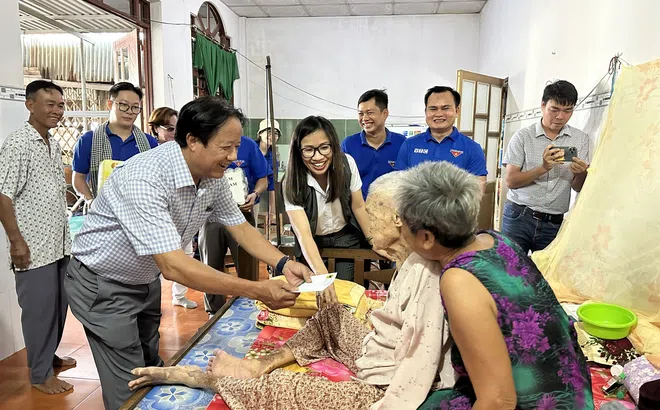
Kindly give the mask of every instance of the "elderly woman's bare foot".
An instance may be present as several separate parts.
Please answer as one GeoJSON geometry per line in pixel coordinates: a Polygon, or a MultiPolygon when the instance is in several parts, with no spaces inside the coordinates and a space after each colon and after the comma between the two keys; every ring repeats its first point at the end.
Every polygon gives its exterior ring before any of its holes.
{"type": "Polygon", "coordinates": [[[260,364],[258,360],[249,360],[236,358],[219,349],[214,350],[214,355],[209,361],[209,366],[207,370],[215,377],[231,377],[239,379],[247,379],[260,377],[263,373],[260,364]]]}

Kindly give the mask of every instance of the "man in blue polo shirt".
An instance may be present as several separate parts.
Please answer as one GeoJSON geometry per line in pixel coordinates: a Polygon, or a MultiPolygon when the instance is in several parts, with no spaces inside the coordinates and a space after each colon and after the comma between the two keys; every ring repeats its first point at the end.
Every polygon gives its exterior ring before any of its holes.
{"type": "Polygon", "coordinates": [[[352,156],[356,161],[362,182],[362,190],[363,196],[366,200],[370,184],[377,178],[394,170],[395,162],[400,148],[406,139],[403,135],[389,131],[384,125],[388,116],[388,96],[383,90],[371,89],[361,95],[358,101],[358,120],[363,130],[362,132],[346,137],[341,144],[342,151],[352,156]]]}
{"type": "Polygon", "coordinates": [[[425,161],[447,161],[477,176],[485,184],[487,172],[485,156],[481,145],[461,133],[453,126],[460,110],[460,94],[451,88],[443,86],[436,86],[429,89],[424,97],[426,121],[428,127],[427,131],[407,139],[401,147],[396,161],[395,170],[402,170],[411,168],[425,161]]]}
{"type": "MultiPolygon", "coordinates": [[[[241,179],[247,188],[244,202],[239,204],[239,208],[248,222],[254,226],[255,222],[253,211],[254,206],[260,201],[260,197],[268,188],[268,176],[272,175],[272,170],[268,165],[256,142],[250,138],[242,136],[236,159],[227,168],[225,172],[225,178],[241,179]]],[[[231,235],[223,224],[216,222],[207,222],[199,232],[199,248],[201,261],[217,270],[225,272],[225,258],[228,248],[236,265],[237,274],[244,279],[250,279],[249,274],[252,270],[252,266],[238,265],[238,243],[231,235]]],[[[205,293],[204,301],[206,310],[210,316],[216,313],[226,302],[226,296],[205,293]]]]}
{"type": "Polygon", "coordinates": [[[109,121],[100,125],[93,131],[88,131],[80,137],[74,149],[72,168],[73,172],[73,186],[78,194],[84,196],[86,201],[90,202],[98,195],[97,188],[99,164],[104,160],[114,160],[125,161],[137,154],[158,146],[158,141],[151,136],[142,132],[134,123],[142,110],[141,101],[143,97],[142,90],[127,82],[121,82],[114,85],[109,92],[110,98],[107,103],[110,111],[109,121]]]}

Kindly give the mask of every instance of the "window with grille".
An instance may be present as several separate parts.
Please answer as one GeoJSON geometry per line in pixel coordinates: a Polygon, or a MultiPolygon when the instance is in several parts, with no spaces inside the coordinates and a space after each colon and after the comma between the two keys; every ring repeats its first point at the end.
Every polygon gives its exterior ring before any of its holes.
{"type": "MultiPolygon", "coordinates": [[[[192,35],[192,48],[194,51],[195,32],[197,31],[227,50],[231,49],[231,38],[227,35],[218,11],[213,5],[208,2],[204,2],[198,11],[197,15],[191,15],[192,35]]],[[[207,84],[203,70],[193,67],[193,92],[195,98],[209,94],[207,84]]],[[[215,94],[224,97],[221,87],[219,87],[215,94]]],[[[231,101],[233,104],[233,95],[231,101]]]]}

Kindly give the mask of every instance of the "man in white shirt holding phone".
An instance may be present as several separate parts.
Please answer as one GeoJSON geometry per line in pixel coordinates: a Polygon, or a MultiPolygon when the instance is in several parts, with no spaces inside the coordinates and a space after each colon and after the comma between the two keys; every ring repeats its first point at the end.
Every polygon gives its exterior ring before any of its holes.
{"type": "Polygon", "coordinates": [[[571,189],[578,192],[582,189],[587,173],[590,144],[588,135],[580,130],[567,125],[577,104],[578,94],[574,86],[567,81],[559,80],[545,87],[542,99],[542,120],[518,131],[512,138],[504,154],[503,163],[506,167],[505,179],[508,188],[507,199],[504,209],[502,232],[513,239],[527,252],[542,250],[554,240],[561,225],[565,213],[569,210],[571,189]]]}

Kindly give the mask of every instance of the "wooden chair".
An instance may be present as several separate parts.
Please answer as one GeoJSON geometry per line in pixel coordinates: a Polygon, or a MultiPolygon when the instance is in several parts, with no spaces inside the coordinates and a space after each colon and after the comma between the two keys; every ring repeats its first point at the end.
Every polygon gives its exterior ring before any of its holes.
{"type": "MultiPolygon", "coordinates": [[[[370,280],[388,284],[391,282],[395,269],[391,269],[374,271],[365,271],[365,261],[376,261],[383,260],[387,261],[387,259],[368,249],[351,249],[327,248],[321,250],[321,257],[328,260],[328,272],[335,272],[336,259],[352,259],[355,261],[354,282],[361,284],[366,280],[370,280]]],[[[284,211],[285,207],[281,190],[281,183],[276,183],[276,208],[280,215],[280,232],[284,233],[284,227],[290,223],[287,213],[284,211]]],[[[293,245],[279,245],[280,251],[289,256],[295,258],[293,245]]]]}
{"type": "MultiPolygon", "coordinates": [[[[388,261],[387,259],[368,249],[352,249],[326,248],[321,250],[321,257],[328,260],[327,264],[329,273],[335,271],[336,259],[353,259],[355,263],[354,274],[354,282],[361,284],[366,280],[376,281],[387,284],[391,283],[392,278],[396,269],[391,269],[371,271],[365,271],[365,261],[377,261],[381,260],[388,261]]],[[[279,246],[280,251],[289,256],[295,258],[293,246],[279,246]]]]}
{"type": "Polygon", "coordinates": [[[493,229],[494,225],[494,221],[495,191],[496,184],[494,181],[486,183],[486,188],[481,200],[480,211],[478,218],[478,225],[479,229],[485,230],[489,229],[493,229]]]}
{"type": "Polygon", "coordinates": [[[236,264],[236,270],[238,274],[241,278],[253,281],[259,281],[259,262],[256,258],[251,255],[243,248],[239,244],[238,248],[238,252],[236,264]]]}

